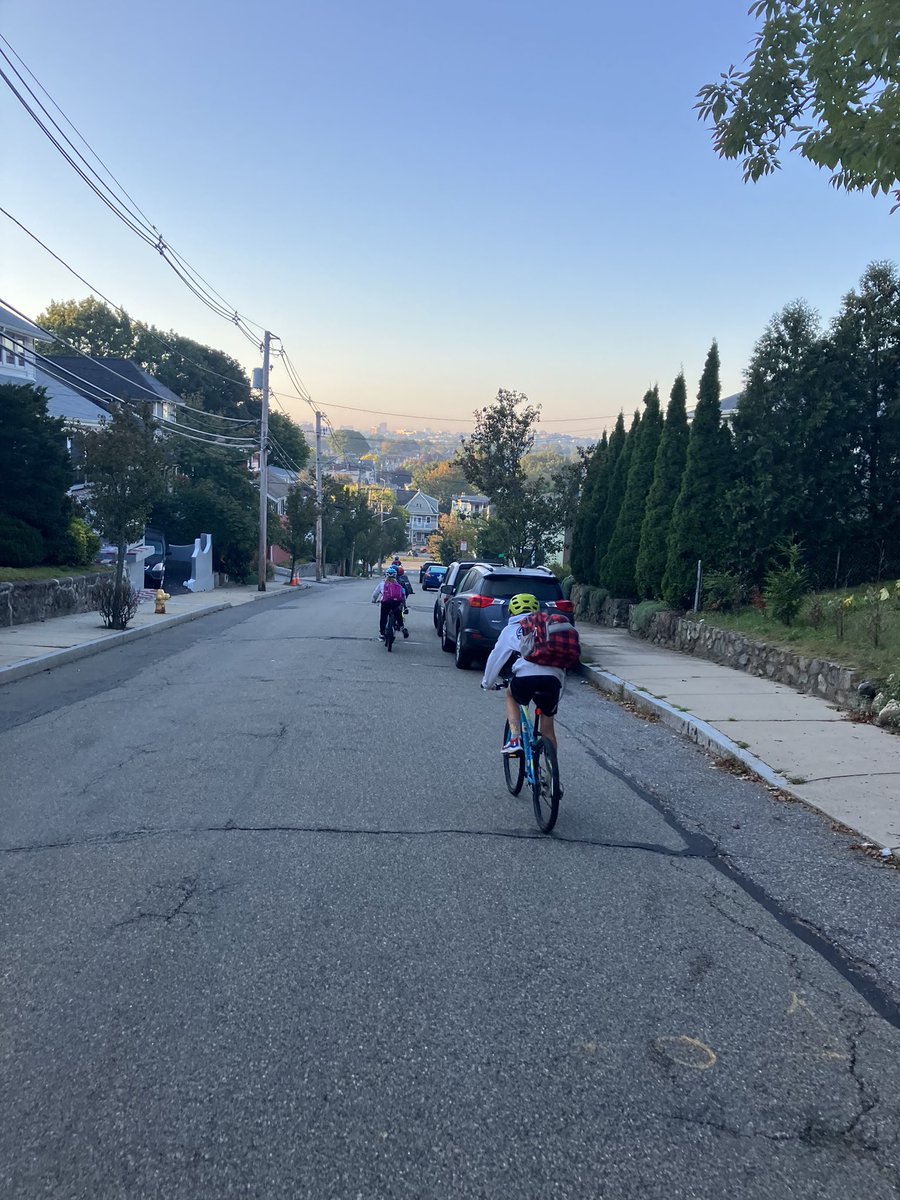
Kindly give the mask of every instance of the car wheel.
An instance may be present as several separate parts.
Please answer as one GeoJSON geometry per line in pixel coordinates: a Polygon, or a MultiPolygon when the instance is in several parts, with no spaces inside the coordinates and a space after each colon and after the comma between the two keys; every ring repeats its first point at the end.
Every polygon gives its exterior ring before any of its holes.
{"type": "Polygon", "coordinates": [[[468,670],[471,665],[472,660],[472,656],[471,652],[464,649],[462,631],[460,630],[457,634],[455,645],[455,664],[458,669],[463,670],[468,670]]]}
{"type": "Polygon", "coordinates": [[[454,652],[455,648],[454,640],[448,636],[446,625],[446,616],[441,622],[439,632],[441,640],[441,644],[442,650],[448,653],[454,652]]]}
{"type": "Polygon", "coordinates": [[[437,606],[436,604],[433,611],[433,621],[434,627],[439,636],[441,632],[441,624],[437,606]]]}

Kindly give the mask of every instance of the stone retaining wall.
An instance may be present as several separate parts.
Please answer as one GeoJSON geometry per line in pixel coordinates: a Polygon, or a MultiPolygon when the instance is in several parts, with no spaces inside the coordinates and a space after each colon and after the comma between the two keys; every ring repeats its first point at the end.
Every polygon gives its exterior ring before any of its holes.
{"type": "Polygon", "coordinates": [[[611,598],[605,593],[605,589],[600,589],[581,584],[574,584],[571,590],[570,598],[574,606],[575,621],[582,620],[608,627],[621,628],[627,627],[629,623],[630,601],[611,598]]]}
{"type": "Polygon", "coordinates": [[[629,623],[629,630],[633,636],[641,636],[655,644],[710,660],[755,675],[783,683],[801,692],[814,694],[846,709],[859,708],[857,686],[866,677],[861,673],[823,659],[798,655],[714,626],[701,619],[683,617],[676,612],[662,612],[652,616],[643,636],[629,623]]]}
{"type": "Polygon", "coordinates": [[[99,580],[107,577],[104,573],[81,576],[70,576],[49,580],[0,583],[0,627],[9,627],[76,613],[94,611],[93,594],[99,580]]]}

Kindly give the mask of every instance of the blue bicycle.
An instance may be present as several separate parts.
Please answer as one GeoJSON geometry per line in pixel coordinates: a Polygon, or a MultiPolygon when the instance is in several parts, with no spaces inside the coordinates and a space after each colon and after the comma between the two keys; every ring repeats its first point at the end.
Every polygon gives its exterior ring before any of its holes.
{"type": "MultiPolygon", "coordinates": [[[[541,711],[536,708],[534,722],[530,720],[527,708],[520,705],[520,720],[522,751],[515,755],[503,755],[505,781],[509,791],[514,795],[519,795],[526,778],[531,786],[535,819],[542,832],[549,833],[556,823],[562,791],[560,784],[557,754],[555,746],[541,735],[540,728],[541,711]]],[[[504,730],[504,746],[509,739],[510,729],[508,720],[504,730]]]]}

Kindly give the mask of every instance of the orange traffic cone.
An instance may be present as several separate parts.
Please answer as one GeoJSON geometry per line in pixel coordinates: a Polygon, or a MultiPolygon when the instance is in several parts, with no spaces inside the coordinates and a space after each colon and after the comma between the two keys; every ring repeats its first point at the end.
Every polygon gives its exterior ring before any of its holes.
{"type": "Polygon", "coordinates": [[[299,577],[296,570],[292,576],[290,583],[290,586],[295,587],[299,587],[299,577]]]}

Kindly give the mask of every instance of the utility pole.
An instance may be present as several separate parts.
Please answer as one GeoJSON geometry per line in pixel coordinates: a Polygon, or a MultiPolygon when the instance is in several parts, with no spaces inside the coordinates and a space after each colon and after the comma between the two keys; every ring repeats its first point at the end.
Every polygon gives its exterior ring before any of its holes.
{"type": "Polygon", "coordinates": [[[322,513],[323,501],[321,463],[321,413],[316,409],[316,458],[315,463],[316,485],[316,504],[317,508],[316,523],[316,546],[315,550],[316,560],[316,582],[321,582],[324,573],[323,568],[323,536],[322,513]]]}
{"type": "Polygon", "coordinates": [[[261,407],[259,469],[259,530],[258,553],[258,591],[266,592],[267,542],[267,455],[270,349],[271,335],[269,331],[265,331],[263,345],[263,362],[261,388],[261,407]]]}

